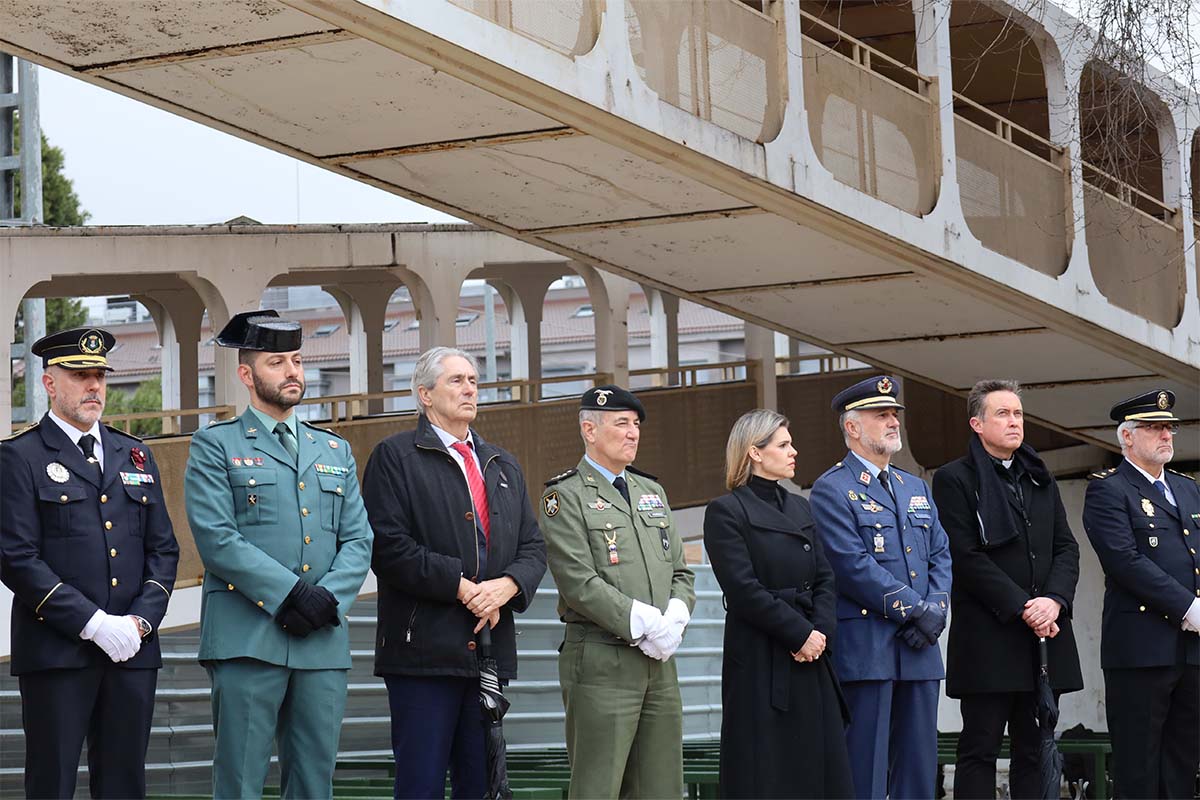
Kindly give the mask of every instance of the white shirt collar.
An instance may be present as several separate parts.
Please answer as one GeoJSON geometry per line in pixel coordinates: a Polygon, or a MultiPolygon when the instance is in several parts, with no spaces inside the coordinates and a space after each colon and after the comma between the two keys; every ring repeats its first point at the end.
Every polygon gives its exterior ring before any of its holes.
{"type": "Polygon", "coordinates": [[[1136,470],[1141,474],[1152,484],[1158,481],[1162,481],[1165,485],[1165,468],[1160,467],[1160,474],[1157,478],[1151,475],[1129,459],[1124,459],[1136,470]]]}
{"type": "Polygon", "coordinates": [[[854,451],[852,450],[849,452],[856,457],[868,470],[873,478],[878,479],[878,476],[882,469],[854,451]]]}
{"type": "Polygon", "coordinates": [[[468,443],[473,452],[475,448],[472,434],[469,428],[466,437],[461,440],[456,437],[452,434],[430,422],[432,428],[448,451],[451,450],[453,444],[461,441],[468,443]]]}
{"type": "Polygon", "coordinates": [[[612,473],[611,471],[602,466],[589,456],[586,453],[584,456],[585,460],[605,478],[610,484],[618,477],[622,477],[626,474],[624,470],[619,474],[612,473]]]}
{"type": "Polygon", "coordinates": [[[73,425],[59,417],[51,410],[48,412],[48,416],[64,433],[72,443],[78,446],[78,442],[81,437],[86,434],[91,434],[94,438],[98,448],[101,442],[99,421],[94,422],[91,428],[87,431],[82,431],[73,425]]]}

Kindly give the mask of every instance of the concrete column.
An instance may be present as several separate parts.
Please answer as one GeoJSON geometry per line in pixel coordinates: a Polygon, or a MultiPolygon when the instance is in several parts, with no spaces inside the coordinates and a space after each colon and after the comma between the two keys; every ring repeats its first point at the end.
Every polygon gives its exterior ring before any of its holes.
{"type": "Polygon", "coordinates": [[[747,369],[747,378],[756,382],[756,402],[758,407],[777,410],[778,406],[777,384],[774,366],[775,360],[775,340],[773,331],[747,322],[745,328],[745,346],[746,360],[757,362],[747,369]]]}
{"type": "Polygon", "coordinates": [[[15,269],[11,272],[0,271],[0,331],[0,362],[3,366],[0,370],[0,438],[6,438],[12,428],[12,382],[11,367],[12,335],[15,325],[17,311],[25,295],[33,285],[26,280],[18,282],[15,269]]]}
{"type": "MultiPolygon", "coordinates": [[[[383,391],[383,348],[382,337],[388,303],[401,282],[397,279],[370,283],[351,283],[321,287],[337,301],[343,312],[349,333],[350,393],[379,393],[383,391]]],[[[366,413],[378,414],[384,411],[383,397],[367,401],[366,413]]]]}
{"type": "Polygon", "coordinates": [[[1170,163],[1175,176],[1169,195],[1164,174],[1164,194],[1168,204],[1177,204],[1179,211],[1175,223],[1182,228],[1184,282],[1184,300],[1179,328],[1185,331],[1200,331],[1200,288],[1198,284],[1196,248],[1196,239],[1192,222],[1197,200],[1192,194],[1189,184],[1192,166],[1192,142],[1195,135],[1194,122],[1189,119],[1187,108],[1173,108],[1175,130],[1173,158],[1164,160],[1165,164],[1170,163]]]}
{"type": "Polygon", "coordinates": [[[596,371],[611,374],[613,383],[622,386],[629,386],[628,333],[628,313],[630,298],[638,284],[621,277],[596,270],[588,265],[573,261],[571,267],[582,276],[587,286],[594,313],[596,357],[596,371]]]}
{"type": "Polygon", "coordinates": [[[663,291],[648,287],[643,287],[647,301],[650,329],[650,366],[654,368],[663,368],[667,370],[665,376],[654,376],[654,385],[675,385],[679,383],[679,329],[678,325],[679,297],[663,291]]]}
{"type": "Polygon", "coordinates": [[[501,275],[505,289],[501,294],[509,305],[512,376],[514,380],[523,379],[531,381],[533,386],[527,397],[522,394],[522,400],[535,401],[541,399],[542,359],[541,326],[544,314],[544,300],[550,284],[561,277],[563,270],[559,267],[530,266],[490,267],[484,272],[489,275],[501,275]]]}
{"type": "Polygon", "coordinates": [[[1069,59],[1064,59],[1056,44],[1050,39],[1041,49],[1047,84],[1047,103],[1050,141],[1064,149],[1061,166],[1065,169],[1063,192],[1068,204],[1066,217],[1068,258],[1067,268],[1059,280],[1069,282],[1080,295],[1101,296],[1092,275],[1085,231],[1084,183],[1082,166],[1081,123],[1079,112],[1079,90],[1086,54],[1072,51],[1069,59]]]}
{"type": "Polygon", "coordinates": [[[937,127],[934,159],[939,178],[935,208],[946,216],[947,224],[959,224],[966,230],[958,187],[955,124],[952,96],[953,92],[949,20],[952,0],[929,0],[914,5],[917,52],[917,71],[934,79],[929,89],[937,127]]]}
{"type": "MultiPolygon", "coordinates": [[[[198,350],[205,307],[195,291],[184,290],[170,291],[162,290],[133,296],[149,309],[157,327],[161,351],[162,409],[189,409],[199,407],[199,355],[198,350]]],[[[164,419],[164,433],[174,432],[183,433],[194,431],[198,425],[198,415],[189,415],[179,419],[179,428],[175,429],[175,418],[164,419]]]]}

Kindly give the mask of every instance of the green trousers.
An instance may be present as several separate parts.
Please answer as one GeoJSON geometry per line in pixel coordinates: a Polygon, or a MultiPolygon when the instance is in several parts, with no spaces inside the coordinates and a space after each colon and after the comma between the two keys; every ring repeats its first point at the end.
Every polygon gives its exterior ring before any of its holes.
{"type": "Polygon", "coordinates": [[[665,663],[648,658],[635,646],[594,641],[566,641],[560,653],[559,672],[566,714],[566,737],[571,773],[569,796],[573,798],[680,798],[683,792],[682,729],[682,706],[674,658],[665,663]]]}
{"type": "Polygon", "coordinates": [[[212,685],[212,714],[216,740],[213,768],[213,795],[215,800],[262,797],[273,746],[277,741],[281,772],[281,793],[283,798],[332,798],[332,781],[347,692],[347,670],[295,670],[247,658],[206,662],[212,685]]]}

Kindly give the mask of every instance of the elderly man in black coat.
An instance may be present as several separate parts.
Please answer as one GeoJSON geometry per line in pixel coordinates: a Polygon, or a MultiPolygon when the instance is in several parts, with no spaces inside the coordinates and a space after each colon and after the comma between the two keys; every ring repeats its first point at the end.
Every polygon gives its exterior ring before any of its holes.
{"type": "Polygon", "coordinates": [[[1015,381],[989,380],[976,383],[967,399],[972,436],[968,455],[938,469],[933,481],[934,498],[949,537],[953,563],[953,610],[948,643],[947,694],[960,700],[963,727],[958,746],[954,784],[954,798],[994,798],[996,762],[1007,723],[1012,747],[1010,781],[1012,798],[1038,797],[1038,730],[1034,715],[1039,637],[1047,637],[1051,687],[1057,695],[1084,687],[1070,617],[1079,571],[1079,551],[1053,478],[1034,450],[1024,443],[1023,416],[1019,385],[1015,381]]]}

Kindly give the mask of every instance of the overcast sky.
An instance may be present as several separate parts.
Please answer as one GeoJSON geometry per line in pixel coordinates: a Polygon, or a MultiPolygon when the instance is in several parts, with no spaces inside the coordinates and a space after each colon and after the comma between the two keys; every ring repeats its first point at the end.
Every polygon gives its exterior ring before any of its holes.
{"type": "Polygon", "coordinates": [[[454,222],[454,218],[396,196],[47,69],[39,69],[43,134],[66,154],[65,173],[73,181],[91,225],[219,223],[243,214],[264,223],[409,222],[454,222]]]}

